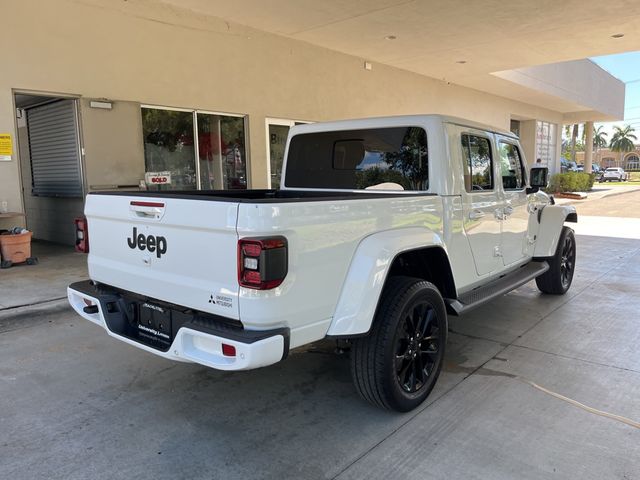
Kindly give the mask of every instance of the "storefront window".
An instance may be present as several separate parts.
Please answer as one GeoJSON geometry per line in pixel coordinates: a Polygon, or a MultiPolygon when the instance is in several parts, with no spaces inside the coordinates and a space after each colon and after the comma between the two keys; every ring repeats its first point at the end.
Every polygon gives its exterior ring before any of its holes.
{"type": "Polygon", "coordinates": [[[189,112],[148,108],[142,108],[142,119],[145,159],[145,171],[155,173],[170,172],[170,183],[161,185],[154,185],[153,189],[168,190],[196,189],[195,153],[193,137],[193,114],[189,112]]]}
{"type": "Polygon", "coordinates": [[[244,117],[213,114],[195,111],[181,111],[147,107],[142,107],[142,120],[145,156],[145,169],[148,177],[162,173],[163,184],[149,184],[149,188],[164,190],[212,189],[247,189],[247,183],[244,117]],[[194,141],[194,131],[197,132],[194,141]]]}

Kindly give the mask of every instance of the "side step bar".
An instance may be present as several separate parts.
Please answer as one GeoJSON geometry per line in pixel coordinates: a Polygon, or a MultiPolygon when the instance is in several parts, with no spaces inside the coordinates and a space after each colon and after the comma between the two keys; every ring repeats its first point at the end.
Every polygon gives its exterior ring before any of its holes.
{"type": "Polygon", "coordinates": [[[460,315],[469,311],[528,282],[549,270],[549,264],[545,261],[532,261],[512,272],[488,284],[482,286],[463,294],[458,299],[445,299],[449,313],[456,315],[460,315]]]}

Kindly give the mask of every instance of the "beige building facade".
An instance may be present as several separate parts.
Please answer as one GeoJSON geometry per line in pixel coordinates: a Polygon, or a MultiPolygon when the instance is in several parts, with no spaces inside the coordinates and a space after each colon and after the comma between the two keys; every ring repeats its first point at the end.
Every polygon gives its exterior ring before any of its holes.
{"type": "MultiPolygon", "coordinates": [[[[232,2],[160,1],[117,2],[98,0],[0,1],[4,21],[0,36],[4,48],[0,79],[0,134],[9,136],[9,146],[0,155],[0,203],[6,211],[0,218],[0,229],[24,223],[40,239],[71,244],[74,240],[73,218],[82,214],[84,196],[91,191],[148,188],[219,189],[276,188],[287,130],[295,123],[390,115],[440,113],[469,119],[502,129],[518,131],[529,164],[539,158],[554,171],[559,170],[561,125],[566,122],[619,120],[624,106],[624,85],[584,57],[629,48],[626,43],[609,45],[609,36],[603,31],[602,47],[557,56],[556,49],[542,44],[511,59],[498,38],[480,28],[453,22],[450,27],[465,33],[469,49],[442,42],[451,32],[426,34],[419,25],[401,27],[392,23],[401,14],[411,19],[420,12],[405,12],[398,3],[381,1],[377,8],[366,2],[352,2],[350,17],[332,18],[309,2],[277,1],[280,11],[258,2],[246,2],[233,10],[232,2]],[[486,47],[472,59],[478,38],[488,39],[486,47]],[[388,15],[351,26],[378,14],[381,7],[388,15]],[[378,37],[362,44],[371,30],[378,37]]],[[[523,31],[522,46],[539,36],[523,31]]],[[[601,21],[575,26],[601,29],[601,21]]],[[[431,22],[433,13],[426,9],[420,14],[431,22]]],[[[340,10],[340,2],[330,1],[325,4],[340,10]]],[[[526,8],[527,2],[512,2],[526,8]]]]}
{"type": "MultiPolygon", "coordinates": [[[[603,168],[616,167],[620,167],[628,171],[640,171],[640,145],[636,145],[634,150],[630,152],[614,152],[607,148],[597,150],[597,152],[593,151],[593,162],[603,168]]],[[[576,152],[576,162],[579,164],[584,164],[585,152],[576,152]]]]}

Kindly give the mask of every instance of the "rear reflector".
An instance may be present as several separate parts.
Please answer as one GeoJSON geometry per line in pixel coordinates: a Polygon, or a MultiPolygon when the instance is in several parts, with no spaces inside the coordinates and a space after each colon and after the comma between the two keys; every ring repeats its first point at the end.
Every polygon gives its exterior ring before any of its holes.
{"type": "Polygon", "coordinates": [[[288,249],[286,237],[280,236],[275,237],[245,238],[238,240],[238,277],[239,285],[244,287],[261,290],[266,290],[274,288],[280,285],[286,277],[288,269],[288,249]]]}
{"type": "Polygon", "coordinates": [[[224,356],[233,357],[237,356],[236,355],[236,351],[235,346],[223,343],[222,344],[222,352],[224,356]]]}

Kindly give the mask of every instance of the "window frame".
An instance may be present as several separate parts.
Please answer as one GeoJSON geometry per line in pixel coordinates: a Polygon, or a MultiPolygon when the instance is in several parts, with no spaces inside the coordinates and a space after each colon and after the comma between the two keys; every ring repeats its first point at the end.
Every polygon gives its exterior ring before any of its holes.
{"type": "MultiPolygon", "coordinates": [[[[460,140],[458,143],[462,153],[463,167],[463,177],[465,172],[465,165],[467,165],[465,150],[466,147],[463,145],[462,140],[464,136],[482,138],[487,140],[489,144],[489,154],[491,178],[491,189],[474,190],[472,181],[473,177],[473,172],[470,164],[468,163],[471,182],[471,190],[467,190],[466,184],[463,180],[463,185],[464,189],[467,194],[494,193],[496,191],[495,172],[495,164],[493,151],[494,149],[494,143],[492,137],[484,131],[480,133],[468,130],[460,131],[460,140]]],[[[470,155],[471,154],[469,145],[469,161],[471,160],[470,155]]]]}
{"type": "MultiPolygon", "coordinates": [[[[248,132],[249,124],[248,114],[245,114],[198,109],[146,104],[140,104],[140,117],[142,120],[142,108],[150,109],[172,111],[187,112],[192,114],[194,142],[194,155],[196,182],[196,190],[202,190],[202,186],[200,162],[199,142],[195,141],[198,136],[198,114],[212,115],[234,117],[243,119],[243,123],[246,163],[247,181],[247,190],[251,188],[251,158],[248,132]]],[[[144,167],[146,173],[146,156],[144,167]]]]}
{"type": "MultiPolygon", "coordinates": [[[[517,154],[521,169],[522,179],[522,187],[518,188],[505,188],[503,182],[501,182],[502,187],[503,191],[507,192],[518,192],[522,191],[526,189],[528,184],[527,169],[524,163],[522,153],[520,148],[517,143],[506,139],[500,138],[497,142],[497,146],[498,154],[500,158],[500,167],[502,162],[500,144],[510,145],[516,149],[517,154]]],[[[500,174],[503,170],[500,168],[500,174]]],[[[502,178],[502,175],[499,176],[502,178]]]]}
{"type": "Polygon", "coordinates": [[[628,154],[627,155],[624,160],[625,161],[625,165],[624,167],[628,170],[636,170],[640,168],[640,155],[634,152],[628,154]],[[635,166],[631,166],[632,162],[635,166]]]}

